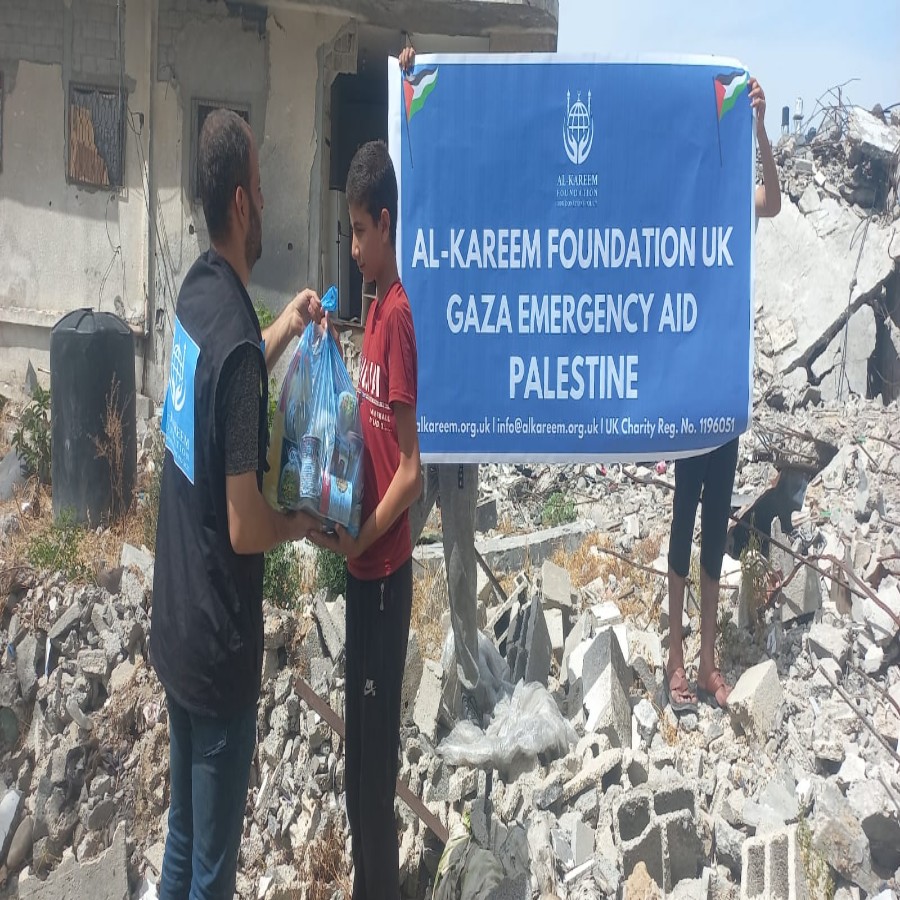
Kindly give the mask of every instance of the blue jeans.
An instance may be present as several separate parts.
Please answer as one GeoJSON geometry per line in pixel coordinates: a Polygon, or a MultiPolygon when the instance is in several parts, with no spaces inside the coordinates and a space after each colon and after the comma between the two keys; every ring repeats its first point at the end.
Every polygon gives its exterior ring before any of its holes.
{"type": "Polygon", "coordinates": [[[160,900],[231,900],[234,894],[238,851],[242,832],[251,761],[256,741],[256,704],[231,718],[221,719],[195,715],[183,708],[167,693],[170,740],[170,789],[169,831],[164,854],[159,893],[160,900]]]}

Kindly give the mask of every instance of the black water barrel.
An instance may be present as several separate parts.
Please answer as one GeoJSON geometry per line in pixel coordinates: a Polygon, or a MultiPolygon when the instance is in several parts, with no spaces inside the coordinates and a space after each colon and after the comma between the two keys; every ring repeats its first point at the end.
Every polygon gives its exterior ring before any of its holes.
{"type": "Polygon", "coordinates": [[[50,342],[52,444],[51,449],[52,490],[54,519],[58,521],[63,511],[69,511],[74,521],[93,526],[103,524],[130,507],[136,472],[136,412],[134,335],[128,325],[114,314],[79,308],[65,316],[52,328],[50,342]],[[121,424],[121,438],[113,444],[107,432],[108,420],[107,408],[110,401],[121,424]]]}

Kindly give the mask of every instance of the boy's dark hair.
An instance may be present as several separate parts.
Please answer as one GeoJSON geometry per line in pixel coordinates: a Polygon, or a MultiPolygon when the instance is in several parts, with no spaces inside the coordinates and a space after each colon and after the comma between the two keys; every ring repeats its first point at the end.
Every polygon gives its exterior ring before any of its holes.
{"type": "Polygon", "coordinates": [[[250,187],[250,160],[251,138],[248,124],[237,114],[229,109],[216,109],[206,117],[199,140],[198,161],[199,190],[209,235],[212,240],[224,238],[228,230],[228,218],[231,203],[238,185],[248,191],[250,187]]]}
{"type": "Polygon", "coordinates": [[[383,141],[372,141],[361,146],[354,156],[350,165],[347,179],[346,192],[348,204],[366,209],[375,222],[379,220],[382,210],[386,209],[390,217],[390,238],[392,245],[396,245],[398,190],[395,172],[387,147],[383,141]]]}

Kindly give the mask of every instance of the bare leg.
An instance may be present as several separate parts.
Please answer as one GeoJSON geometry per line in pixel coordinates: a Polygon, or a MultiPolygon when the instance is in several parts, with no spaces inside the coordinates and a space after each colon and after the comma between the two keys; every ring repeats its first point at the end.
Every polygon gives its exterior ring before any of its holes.
{"type": "Polygon", "coordinates": [[[717,611],[720,587],[719,579],[712,579],[701,566],[701,646],[698,676],[698,689],[706,691],[713,695],[720,706],[726,706],[731,689],[725,682],[716,666],[715,657],[715,647],[717,628],[717,611]]]}
{"type": "Polygon", "coordinates": [[[675,703],[695,703],[696,699],[691,691],[684,672],[683,629],[682,624],[686,582],[686,578],[679,575],[670,568],[668,573],[669,623],[669,648],[666,674],[671,700],[675,703]]]}

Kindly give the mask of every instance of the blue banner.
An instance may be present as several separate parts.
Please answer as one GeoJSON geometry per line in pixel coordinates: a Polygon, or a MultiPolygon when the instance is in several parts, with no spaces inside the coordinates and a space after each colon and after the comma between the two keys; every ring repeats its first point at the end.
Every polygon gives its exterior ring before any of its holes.
{"type": "Polygon", "coordinates": [[[414,72],[403,77],[395,61],[389,62],[390,146],[400,188],[397,258],[413,312],[419,355],[418,427],[423,458],[433,461],[551,461],[669,459],[721,445],[747,429],[751,407],[754,144],[747,71],[737,61],[711,57],[633,62],[575,60],[549,55],[434,56],[418,57],[414,72]]]}

